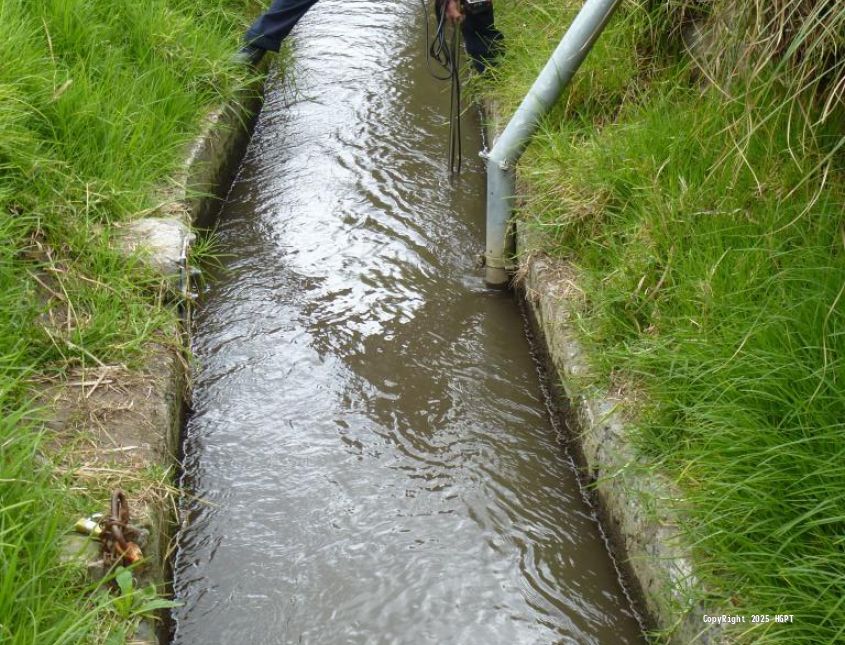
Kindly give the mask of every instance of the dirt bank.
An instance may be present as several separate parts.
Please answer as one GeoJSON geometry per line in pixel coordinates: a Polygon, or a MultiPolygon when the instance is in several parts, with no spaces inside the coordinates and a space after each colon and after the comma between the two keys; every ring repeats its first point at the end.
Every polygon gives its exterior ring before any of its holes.
{"type": "MultiPolygon", "coordinates": [[[[49,412],[50,448],[60,454],[62,467],[91,503],[98,504],[113,490],[121,487],[128,495],[133,524],[140,527],[144,562],[138,583],[168,589],[171,545],[177,523],[175,477],[177,473],[183,415],[190,398],[189,365],[190,328],[184,315],[181,323],[170,328],[146,346],[138,366],[104,365],[75,370],[59,384],[50,384],[41,398],[49,412]]],[[[140,259],[160,277],[160,296],[185,309],[190,288],[190,247],[195,239],[194,228],[208,225],[227,190],[251,134],[253,119],[260,106],[263,77],[239,94],[234,101],[208,114],[202,133],[188,148],[182,168],[162,194],[162,206],[151,216],[125,223],[116,238],[123,251],[140,259]]],[[[106,574],[97,546],[81,535],[66,535],[63,551],[67,559],[83,560],[90,578],[96,579],[106,574]]],[[[143,623],[133,643],[155,643],[160,641],[151,625],[143,623]]],[[[92,506],[90,512],[107,510],[92,506]]]]}

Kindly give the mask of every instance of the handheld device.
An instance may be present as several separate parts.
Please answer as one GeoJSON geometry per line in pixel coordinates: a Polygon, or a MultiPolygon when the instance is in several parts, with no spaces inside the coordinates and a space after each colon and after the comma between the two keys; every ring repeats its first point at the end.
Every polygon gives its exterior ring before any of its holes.
{"type": "Polygon", "coordinates": [[[491,8],[492,4],[492,0],[461,0],[461,6],[464,13],[469,14],[475,14],[491,8]]]}

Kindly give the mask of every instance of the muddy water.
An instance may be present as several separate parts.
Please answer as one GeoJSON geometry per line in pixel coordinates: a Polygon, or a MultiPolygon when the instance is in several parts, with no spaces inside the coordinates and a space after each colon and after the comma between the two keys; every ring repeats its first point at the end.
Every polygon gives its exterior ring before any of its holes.
{"type": "Polygon", "coordinates": [[[201,367],[196,380],[195,411],[186,430],[185,483],[202,502],[189,502],[176,563],[176,592],[184,606],[175,612],[175,642],[182,644],[231,643],[396,643],[407,644],[634,643],[640,640],[638,627],[547,412],[519,313],[510,296],[485,290],[473,257],[482,248],[483,184],[478,121],[467,115],[464,176],[452,183],[445,168],[447,87],[429,79],[423,65],[422,15],[418,3],[395,0],[322,0],[293,34],[296,62],[287,79],[271,78],[256,133],[219,225],[225,268],[208,287],[198,314],[195,348],[201,367]]]}

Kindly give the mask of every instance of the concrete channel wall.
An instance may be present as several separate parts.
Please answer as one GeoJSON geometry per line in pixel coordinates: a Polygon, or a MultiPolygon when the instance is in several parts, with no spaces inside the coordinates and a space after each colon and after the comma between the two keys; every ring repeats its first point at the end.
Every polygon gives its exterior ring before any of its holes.
{"type": "MultiPolygon", "coordinates": [[[[63,384],[51,387],[43,397],[51,415],[47,425],[60,449],[75,442],[77,436],[86,436],[84,454],[74,446],[64,452],[76,478],[96,475],[99,489],[114,489],[131,480],[152,482],[150,473],[161,473],[159,481],[129,499],[132,524],[141,528],[140,540],[145,560],[139,574],[139,585],[155,584],[159,588],[169,588],[171,577],[169,563],[177,522],[175,488],[184,412],[190,393],[188,362],[190,331],[184,320],[164,332],[145,348],[140,367],[104,366],[73,372],[63,384]]],[[[130,221],[116,232],[115,239],[121,251],[139,258],[160,277],[162,288],[175,307],[187,290],[186,257],[195,237],[193,227],[210,225],[229,186],[248,142],[261,101],[266,65],[258,78],[231,102],[211,112],[204,121],[201,134],[188,146],[183,164],[169,186],[160,190],[159,207],[153,216],[130,221]]],[[[107,574],[96,542],[82,535],[69,534],[62,547],[64,559],[83,563],[93,581],[107,574]]],[[[152,645],[166,639],[165,629],[143,621],[132,642],[138,645],[152,645]]]]}
{"type": "MultiPolygon", "coordinates": [[[[727,643],[727,637],[719,626],[704,623],[705,615],[717,613],[702,602],[702,587],[695,574],[690,550],[683,540],[678,526],[680,494],[671,482],[636,452],[631,437],[632,406],[623,393],[611,393],[591,384],[589,357],[580,340],[575,320],[583,297],[574,269],[562,261],[538,252],[529,229],[517,223],[515,230],[517,259],[513,284],[529,318],[538,348],[543,355],[550,390],[567,428],[567,444],[580,469],[579,474],[596,507],[622,577],[649,630],[659,632],[658,640],[679,645],[727,643]]],[[[481,106],[488,148],[507,124],[494,102],[488,101],[481,106]]],[[[524,190],[517,181],[517,192],[524,190]]]]}

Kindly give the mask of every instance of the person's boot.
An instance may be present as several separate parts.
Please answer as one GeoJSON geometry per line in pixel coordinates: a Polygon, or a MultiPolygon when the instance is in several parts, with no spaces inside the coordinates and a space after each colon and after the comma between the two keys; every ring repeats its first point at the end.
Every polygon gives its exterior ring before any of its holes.
{"type": "Polygon", "coordinates": [[[251,44],[245,44],[239,51],[234,54],[232,59],[235,64],[246,65],[257,66],[266,52],[266,50],[251,44]]]}

